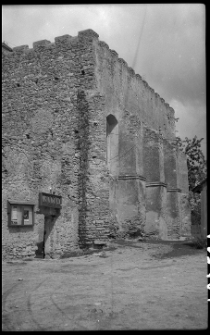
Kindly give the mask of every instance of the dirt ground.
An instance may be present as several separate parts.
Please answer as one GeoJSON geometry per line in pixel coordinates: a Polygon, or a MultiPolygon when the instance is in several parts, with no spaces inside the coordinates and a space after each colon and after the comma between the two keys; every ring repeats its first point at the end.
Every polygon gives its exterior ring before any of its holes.
{"type": "Polygon", "coordinates": [[[205,329],[207,325],[207,267],[206,250],[198,250],[189,245],[179,242],[175,243],[169,242],[116,241],[111,243],[108,250],[95,252],[91,254],[57,260],[37,259],[30,261],[18,261],[4,262],[2,267],[3,273],[3,331],[30,331],[95,330],[110,330],[187,329],[205,329]]]}

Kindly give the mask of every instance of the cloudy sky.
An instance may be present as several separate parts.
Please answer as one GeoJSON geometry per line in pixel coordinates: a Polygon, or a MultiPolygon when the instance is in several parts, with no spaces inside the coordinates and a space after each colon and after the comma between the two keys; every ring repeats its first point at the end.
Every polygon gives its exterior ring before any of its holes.
{"type": "Polygon", "coordinates": [[[76,36],[80,30],[91,28],[99,34],[99,39],[106,42],[110,48],[115,50],[131,67],[147,81],[150,86],[174,108],[176,118],[180,118],[177,124],[177,135],[184,139],[187,135],[191,139],[195,134],[199,138],[204,137],[202,148],[205,155],[206,151],[206,89],[205,48],[205,6],[201,4],[111,4],[104,5],[17,5],[3,6],[3,40],[11,47],[27,44],[31,48],[33,42],[44,39],[54,42],[54,37],[66,34],[76,36]]]}

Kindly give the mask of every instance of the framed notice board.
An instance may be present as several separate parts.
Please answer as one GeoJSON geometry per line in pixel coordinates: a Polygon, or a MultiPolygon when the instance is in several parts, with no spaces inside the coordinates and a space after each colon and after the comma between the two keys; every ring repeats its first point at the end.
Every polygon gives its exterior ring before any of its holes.
{"type": "Polygon", "coordinates": [[[34,209],[35,203],[29,202],[28,202],[8,201],[8,224],[10,227],[14,227],[33,226],[34,224],[34,209]]]}

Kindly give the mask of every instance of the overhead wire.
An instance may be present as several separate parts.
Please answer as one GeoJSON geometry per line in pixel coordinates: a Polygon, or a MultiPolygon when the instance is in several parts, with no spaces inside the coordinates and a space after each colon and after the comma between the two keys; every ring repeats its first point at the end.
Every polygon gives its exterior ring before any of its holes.
{"type": "MultiPolygon", "coordinates": [[[[132,146],[125,152],[121,155],[119,155],[119,154],[109,159],[109,161],[110,161],[116,158],[117,159],[125,157],[128,152],[136,146],[136,143],[132,146]]],[[[173,139],[161,137],[159,135],[159,139],[160,138],[163,140],[167,140],[173,142],[177,141],[175,140],[177,139],[173,139]]],[[[135,139],[140,137],[138,135],[134,135],[134,137],[135,139]]],[[[128,134],[124,136],[129,136],[130,138],[130,134],[128,134]]],[[[114,135],[119,136],[118,134],[114,134],[114,135]]]]}
{"type": "MultiPolygon", "coordinates": [[[[121,155],[117,155],[111,158],[110,157],[110,161],[116,158],[120,158],[125,157],[125,156],[136,144],[133,145],[133,146],[129,148],[126,152],[121,155]]],[[[136,135],[135,137],[137,137],[136,135]]]]}
{"type": "Polygon", "coordinates": [[[136,64],[137,58],[139,51],[139,49],[142,38],[143,31],[145,23],[146,16],[147,12],[147,3],[146,5],[144,15],[141,28],[139,37],[137,46],[133,62],[132,68],[134,69],[134,68],[136,64]]]}
{"type": "MultiPolygon", "coordinates": [[[[144,16],[143,20],[139,37],[138,46],[137,44],[136,52],[134,58],[133,64],[133,68],[135,67],[139,50],[141,40],[145,24],[147,9],[147,5],[145,8],[144,16]]],[[[119,155],[119,154],[109,159],[109,162],[115,159],[115,160],[125,157],[135,146],[136,148],[136,142],[135,143],[131,148],[121,155],[119,155]]],[[[163,140],[166,140],[173,143],[174,142],[175,144],[176,140],[176,136],[175,138],[172,138],[164,137],[160,131],[161,131],[161,127],[159,126],[159,138],[163,140]]],[[[132,135],[130,134],[124,134],[123,137],[125,136],[129,137],[132,135]]],[[[119,134],[115,133],[111,133],[111,135],[119,136],[119,134]]],[[[139,134],[137,135],[136,133],[135,137],[135,141],[136,140],[136,136],[137,138],[139,134]]],[[[136,112],[136,117],[138,120],[137,110],[136,112]]],[[[160,113],[159,115],[159,124],[160,126],[160,113]]],[[[111,153],[111,149],[110,147],[110,151],[111,153]]],[[[127,94],[126,95],[127,97],[127,94]]]]}
{"type": "MultiPolygon", "coordinates": [[[[133,67],[134,67],[136,62],[138,53],[141,40],[142,36],[143,30],[145,23],[146,14],[146,10],[145,10],[143,22],[141,28],[138,44],[136,50],[135,57],[134,55],[133,67]]],[[[124,155],[119,155],[119,154],[109,159],[109,163],[115,159],[117,159],[125,157],[129,151],[130,152],[135,146],[136,148],[136,141],[135,144],[124,153],[122,154],[124,155]]],[[[111,298],[112,314],[113,312],[114,303],[113,298],[113,274],[111,277],[111,288],[112,300],[111,298]]],[[[111,274],[113,271],[113,264],[112,253],[111,256],[111,270],[112,268],[111,274]]],[[[119,134],[113,133],[113,135],[118,136],[119,136],[119,134]]],[[[111,156],[111,145],[110,147],[110,158],[111,156]]],[[[135,138],[138,136],[136,132],[135,137],[135,138]]],[[[126,135],[123,136],[129,136],[130,138],[130,134],[126,135]]],[[[127,97],[127,92],[126,95],[127,97]]],[[[146,8],[147,10],[147,7],[146,8]]],[[[125,165],[125,162],[124,163],[125,165]]]]}
{"type": "MultiPolygon", "coordinates": [[[[133,65],[132,67],[134,68],[136,64],[137,58],[138,52],[139,54],[139,49],[142,37],[143,31],[145,24],[146,17],[147,11],[147,6],[146,4],[144,15],[140,32],[138,43],[135,54],[134,58],[133,65]]],[[[121,155],[117,155],[109,159],[109,161],[119,158],[125,157],[128,152],[136,146],[136,142],[131,148],[121,155]]],[[[163,138],[162,133],[159,137],[163,140],[167,140],[171,142],[175,142],[176,140],[176,138],[173,139],[164,137],[163,138]]],[[[115,133],[111,133],[111,135],[119,136],[119,134],[115,133]]],[[[130,134],[124,134],[123,137],[125,136],[130,137],[130,134]]],[[[138,118],[137,111],[136,112],[136,118],[138,118]]],[[[159,125],[160,123],[160,114],[159,116],[159,125]]],[[[159,127],[159,134],[160,132],[160,125],[159,127]]],[[[139,136],[135,135],[135,140],[137,136],[138,137],[139,136]]]]}

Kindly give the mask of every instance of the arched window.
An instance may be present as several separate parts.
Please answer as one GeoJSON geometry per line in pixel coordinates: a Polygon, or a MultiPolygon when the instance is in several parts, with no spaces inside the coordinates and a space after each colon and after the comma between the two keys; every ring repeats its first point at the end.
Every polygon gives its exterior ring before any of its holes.
{"type": "Polygon", "coordinates": [[[111,174],[115,175],[118,174],[118,168],[119,156],[118,158],[119,152],[119,141],[118,126],[118,122],[116,118],[111,113],[107,118],[107,165],[109,170],[111,174]]]}

